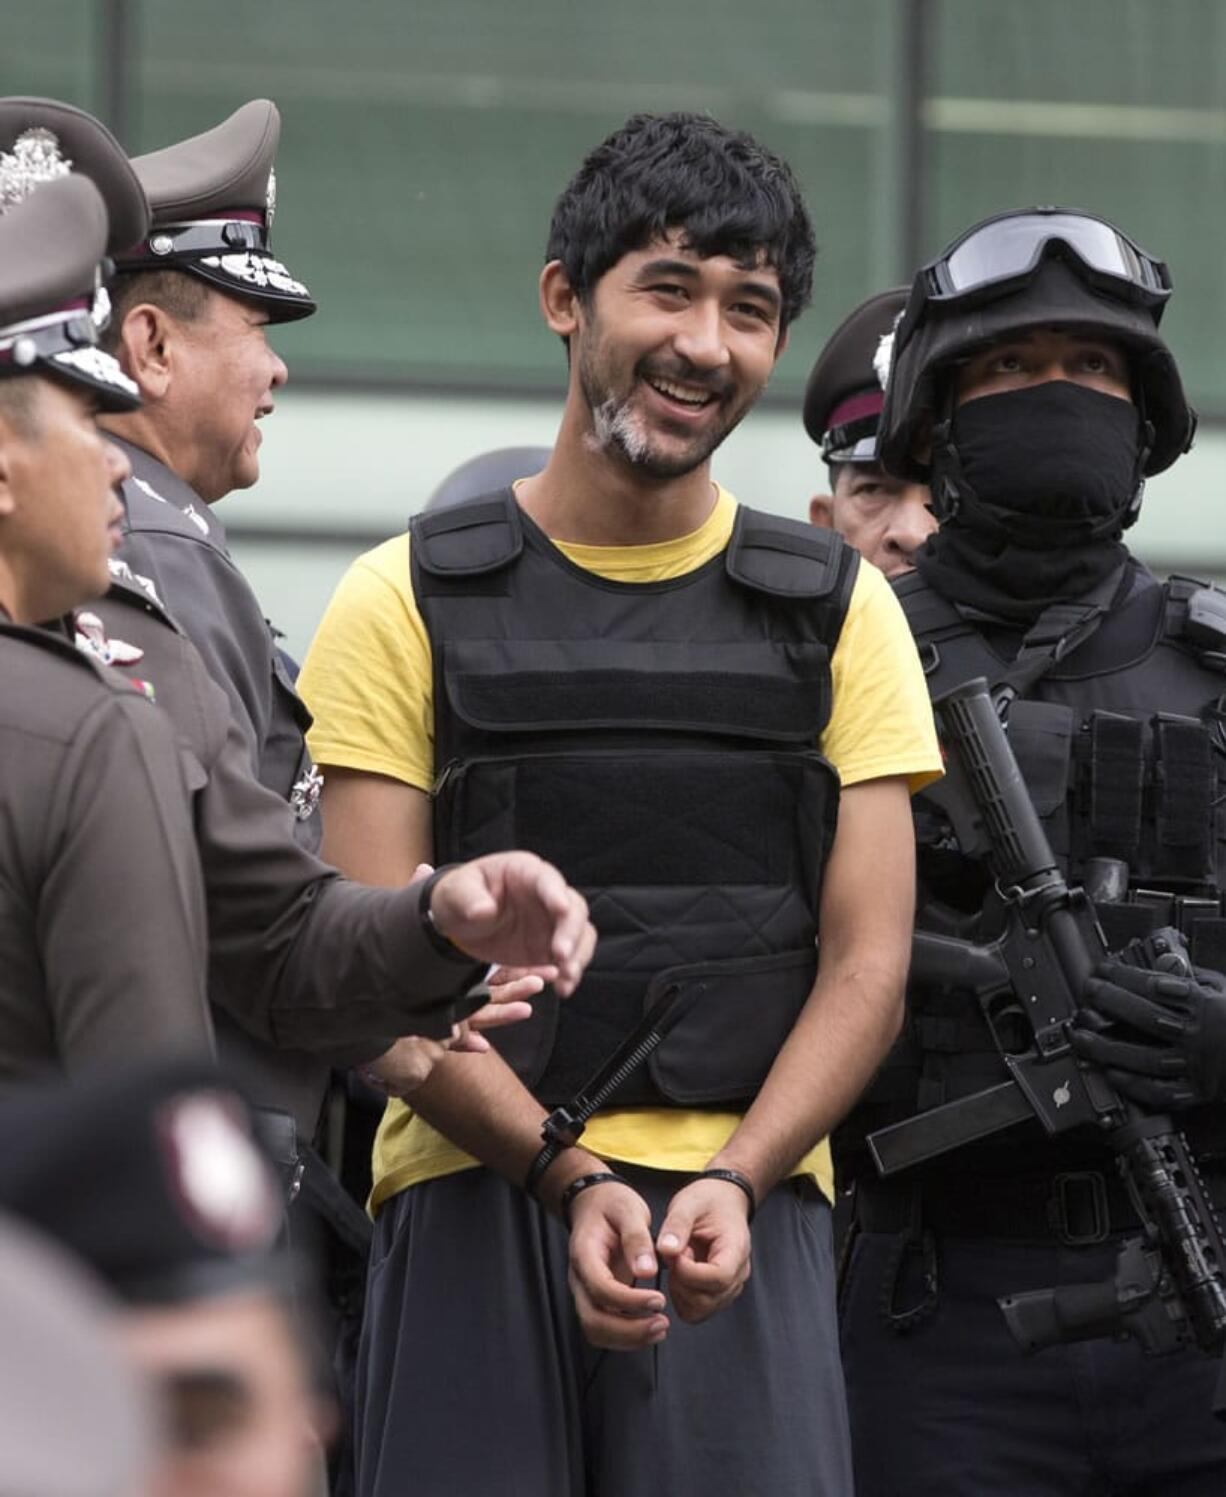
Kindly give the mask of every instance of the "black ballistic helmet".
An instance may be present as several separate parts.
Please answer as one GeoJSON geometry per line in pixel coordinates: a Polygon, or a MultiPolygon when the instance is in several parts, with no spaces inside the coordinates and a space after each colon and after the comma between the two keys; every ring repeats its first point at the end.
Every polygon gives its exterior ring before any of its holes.
{"type": "Polygon", "coordinates": [[[949,415],[949,367],[988,343],[1036,326],[1090,329],[1122,345],[1128,354],[1135,398],[1151,431],[1141,471],[1147,477],[1165,470],[1191,446],[1197,419],[1185,396],[1175,358],[1157,330],[1172,285],[1166,267],[1105,221],[1073,209],[1032,208],[990,218],[968,230],[916,275],[894,342],[892,363],[879,430],[879,455],[888,472],[927,482],[930,468],[913,455],[918,441],[949,415]]]}

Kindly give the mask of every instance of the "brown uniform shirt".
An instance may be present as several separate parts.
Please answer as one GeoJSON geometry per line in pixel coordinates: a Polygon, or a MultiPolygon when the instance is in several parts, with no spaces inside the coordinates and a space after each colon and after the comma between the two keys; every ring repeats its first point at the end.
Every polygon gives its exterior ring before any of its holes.
{"type": "Polygon", "coordinates": [[[372,1058],[400,1034],[446,1032],[452,1000],[480,974],[475,967],[440,955],[430,943],[418,917],[416,890],[371,888],[348,881],[295,840],[293,814],[288,803],[256,779],[244,733],[193,644],[135,578],[118,578],[107,598],[78,614],[78,628],[90,612],[104,625],[100,653],[129,660],[123,668],[148,680],[178,736],[190,791],[208,913],[209,937],[208,987],[223,1055],[240,1059],[257,1074],[256,1102],[293,1113],[305,1138],[314,1132],[330,1067],[372,1058]]]}
{"type": "Polygon", "coordinates": [[[69,1072],[158,1048],[210,1047],[211,1029],[205,995],[206,922],[199,867],[177,748],[169,726],[137,686],[80,655],[63,640],[4,621],[0,623],[0,1083],[47,1071],[69,1072]]]}

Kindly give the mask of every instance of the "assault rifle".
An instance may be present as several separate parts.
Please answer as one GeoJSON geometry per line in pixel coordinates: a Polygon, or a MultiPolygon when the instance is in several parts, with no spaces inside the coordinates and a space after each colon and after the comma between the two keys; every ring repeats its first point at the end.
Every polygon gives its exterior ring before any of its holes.
{"type": "MultiPolygon", "coordinates": [[[[1100,1071],[1078,1059],[1068,1040],[1085,982],[1109,953],[1089,898],[1066,883],[1038,817],[984,679],[969,682],[933,702],[949,762],[945,800],[959,806],[960,841],[982,843],[1003,907],[1004,929],[985,945],[921,931],[914,936],[912,975],[924,984],[974,991],[1010,1079],[871,1134],[867,1140],[879,1172],[885,1177],[1033,1117],[1054,1137],[1086,1124],[1099,1128],[1142,1223],[1141,1235],[1124,1242],[1111,1280],[1010,1295],[998,1300],[1014,1338],[1027,1350],[1106,1335],[1132,1334],[1151,1355],[1194,1343],[1207,1353],[1226,1344],[1226,1243],[1185,1138],[1165,1115],[1147,1114],[1117,1092],[1100,1071]],[[1022,1015],[1030,1043],[1020,1051],[1005,1040],[1022,1015]]],[[[1191,970],[1179,932],[1165,929],[1115,957],[1185,974],[1191,970]]]]}

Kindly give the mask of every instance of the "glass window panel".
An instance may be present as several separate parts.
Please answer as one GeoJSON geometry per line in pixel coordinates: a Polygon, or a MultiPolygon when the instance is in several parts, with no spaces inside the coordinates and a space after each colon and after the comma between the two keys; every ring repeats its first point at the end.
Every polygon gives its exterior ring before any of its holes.
{"type": "Polygon", "coordinates": [[[284,7],[252,7],[243,0],[216,0],[206,8],[159,4],[144,9],[136,127],[140,149],[151,149],[210,126],[248,96],[273,96],[284,114],[275,248],[321,300],[321,314],[278,335],[298,371],[366,373],[468,384],[558,387],[562,378],[561,350],[539,321],[535,290],[554,199],[589,148],[635,109],[695,108],[752,131],[793,163],[813,210],[822,247],[814,308],[799,325],[776,387],[796,393],[824,336],[855,302],[884,284],[893,263],[891,206],[874,187],[888,170],[890,73],[895,49],[895,1],[830,0],[819,5],[763,0],[751,11],[731,0],[627,0],[613,8],[544,0],[522,8],[497,0],[455,0],[447,6],[405,6],[401,0],[365,0],[360,8],[297,0],[289,28],[284,7]]]}
{"type": "Polygon", "coordinates": [[[100,0],[29,0],[4,6],[3,39],[0,45],[0,95],[32,95],[59,99],[92,111],[101,109],[102,49],[108,9],[100,0]]]}
{"type": "Polygon", "coordinates": [[[1031,0],[1025,7],[983,6],[975,0],[940,0],[933,19],[931,93],[925,107],[930,184],[924,252],[934,253],[958,231],[990,213],[1038,202],[1077,206],[1111,219],[1171,266],[1176,290],[1162,323],[1194,401],[1207,412],[1226,416],[1226,296],[1223,292],[1222,245],[1226,238],[1226,10],[1214,0],[1169,0],[1160,6],[1123,0],[1031,0]]]}

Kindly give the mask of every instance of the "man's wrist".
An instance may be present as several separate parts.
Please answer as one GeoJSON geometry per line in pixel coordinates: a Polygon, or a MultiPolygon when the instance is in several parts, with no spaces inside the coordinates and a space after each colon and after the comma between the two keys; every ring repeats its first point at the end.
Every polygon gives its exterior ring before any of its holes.
{"type": "Polygon", "coordinates": [[[439,881],[449,873],[455,865],[448,865],[434,870],[423,882],[418,893],[418,912],[422,927],[431,945],[438,954],[452,961],[472,966],[485,966],[451,939],[439,925],[432,904],[434,891],[439,881]]]}
{"type": "Polygon", "coordinates": [[[611,1168],[605,1161],[582,1148],[576,1146],[563,1149],[539,1179],[534,1195],[539,1204],[552,1215],[561,1217],[561,1198],[571,1183],[585,1175],[606,1172],[611,1168]]]}

